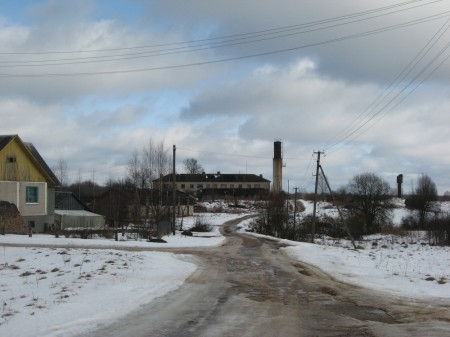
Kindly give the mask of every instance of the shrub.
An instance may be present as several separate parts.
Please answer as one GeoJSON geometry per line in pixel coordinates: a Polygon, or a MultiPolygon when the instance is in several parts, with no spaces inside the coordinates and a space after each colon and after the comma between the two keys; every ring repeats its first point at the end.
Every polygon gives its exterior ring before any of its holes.
{"type": "Polygon", "coordinates": [[[213,228],[212,227],[209,223],[205,222],[201,217],[197,217],[192,228],[189,229],[189,231],[198,232],[211,232],[213,228]]]}
{"type": "Polygon", "coordinates": [[[208,211],[207,207],[202,205],[195,205],[194,208],[194,212],[199,213],[207,213],[208,211]]]}

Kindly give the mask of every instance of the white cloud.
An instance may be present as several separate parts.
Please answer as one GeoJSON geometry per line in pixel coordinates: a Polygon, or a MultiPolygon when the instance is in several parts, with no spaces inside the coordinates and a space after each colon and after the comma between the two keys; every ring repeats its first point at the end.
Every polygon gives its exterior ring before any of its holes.
{"type": "MultiPolygon", "coordinates": [[[[338,145],[327,148],[323,166],[334,186],[346,183],[354,174],[370,170],[390,178],[396,171],[414,177],[419,173],[428,173],[436,182],[440,192],[450,189],[447,177],[449,130],[450,99],[448,93],[450,66],[448,61],[390,113],[386,108],[362,129],[344,140],[345,133],[336,134],[350,125],[353,132],[359,116],[415,56],[445,21],[441,20],[372,36],[279,54],[200,66],[121,74],[92,76],[20,78],[0,77],[0,113],[3,133],[19,134],[24,140],[33,142],[51,165],[63,156],[72,168],[72,180],[77,179],[78,169],[85,175],[92,175],[93,168],[100,182],[123,175],[132,151],[141,149],[149,139],[164,140],[168,149],[176,143],[178,159],[195,156],[205,168],[212,171],[261,173],[270,179],[272,172],[273,140],[283,140],[287,165],[284,177],[294,185],[312,187],[311,153],[339,141],[338,145]]],[[[330,1],[317,2],[284,0],[280,3],[267,1],[231,2],[178,1],[116,2],[110,4],[124,10],[99,11],[100,3],[71,1],[67,8],[52,0],[39,3],[27,11],[29,20],[16,20],[5,13],[0,23],[0,42],[3,51],[22,52],[97,50],[161,44],[264,30],[340,16],[389,5],[391,1],[374,2],[330,1]],[[140,5],[138,15],[126,11],[137,9],[140,5]]],[[[103,62],[31,67],[11,67],[12,63],[50,59],[75,58],[96,57],[115,54],[137,54],[141,49],[68,54],[0,55],[1,74],[105,72],[132,69],[144,69],[203,62],[295,47],[419,18],[446,10],[444,3],[436,4],[360,22],[354,25],[255,43],[213,48],[197,52],[103,62]]],[[[448,36],[447,33],[394,92],[399,90],[431,60],[448,36]]],[[[177,44],[158,48],[175,48],[177,44]]]]}

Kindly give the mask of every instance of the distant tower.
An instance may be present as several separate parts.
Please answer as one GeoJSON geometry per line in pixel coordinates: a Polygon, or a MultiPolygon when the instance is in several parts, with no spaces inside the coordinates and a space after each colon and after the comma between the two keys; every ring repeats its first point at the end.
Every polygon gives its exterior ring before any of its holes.
{"type": "Polygon", "coordinates": [[[272,192],[276,193],[280,193],[282,190],[282,168],[283,164],[282,159],[282,145],[281,141],[275,141],[274,144],[273,170],[272,192]]]}
{"type": "Polygon", "coordinates": [[[401,174],[400,173],[397,177],[398,193],[398,198],[401,198],[402,196],[402,191],[403,175],[401,174]]]}

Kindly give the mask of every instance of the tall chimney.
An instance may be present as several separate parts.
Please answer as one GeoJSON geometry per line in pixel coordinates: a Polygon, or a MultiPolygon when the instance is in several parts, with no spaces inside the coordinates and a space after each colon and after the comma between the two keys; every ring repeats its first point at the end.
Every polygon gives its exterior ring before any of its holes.
{"type": "Polygon", "coordinates": [[[401,174],[400,173],[397,177],[398,193],[398,198],[401,198],[402,196],[402,191],[403,175],[401,174]]]}
{"type": "Polygon", "coordinates": [[[282,190],[282,145],[281,141],[275,141],[274,144],[273,170],[272,192],[276,193],[280,193],[282,190]]]}

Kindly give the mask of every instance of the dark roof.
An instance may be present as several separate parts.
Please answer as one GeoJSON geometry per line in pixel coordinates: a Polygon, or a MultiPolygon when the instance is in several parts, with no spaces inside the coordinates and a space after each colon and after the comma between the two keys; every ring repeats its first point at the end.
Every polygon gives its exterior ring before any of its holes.
{"type": "MultiPolygon", "coordinates": [[[[159,203],[161,199],[164,204],[172,202],[172,193],[168,194],[167,191],[161,191],[157,189],[138,189],[138,190],[131,188],[111,187],[113,188],[105,188],[103,193],[96,198],[97,201],[103,199],[108,200],[112,194],[119,195],[122,199],[128,203],[132,203],[136,200],[136,196],[139,196],[140,201],[145,204],[147,201],[153,203],[159,203]]],[[[176,199],[183,204],[192,204],[192,201],[196,199],[188,194],[178,190],[176,192],[176,199]]]]}
{"type": "Polygon", "coordinates": [[[0,135],[0,151],[16,137],[18,135],[0,135]]]}
{"type": "Polygon", "coordinates": [[[48,175],[51,179],[54,185],[60,185],[60,183],[58,179],[50,168],[39,153],[35,147],[32,143],[24,143],[42,168],[48,175]]]}
{"type": "MultiPolygon", "coordinates": [[[[261,176],[253,174],[223,174],[219,173],[208,174],[204,173],[200,174],[176,174],[176,182],[200,182],[209,183],[220,182],[236,183],[243,182],[241,183],[252,182],[271,182],[261,176]]],[[[163,182],[168,182],[172,181],[172,174],[170,174],[162,177],[163,182]]],[[[153,182],[157,183],[161,180],[156,178],[153,182]]]]}
{"type": "Polygon", "coordinates": [[[55,191],[55,209],[64,210],[83,210],[90,211],[90,210],[82,201],[77,198],[75,194],[70,191],[55,191]]]}

